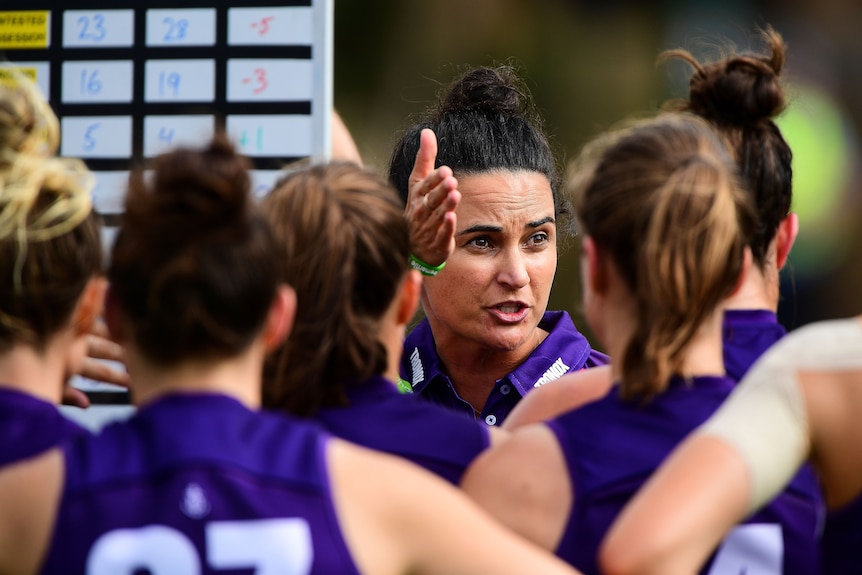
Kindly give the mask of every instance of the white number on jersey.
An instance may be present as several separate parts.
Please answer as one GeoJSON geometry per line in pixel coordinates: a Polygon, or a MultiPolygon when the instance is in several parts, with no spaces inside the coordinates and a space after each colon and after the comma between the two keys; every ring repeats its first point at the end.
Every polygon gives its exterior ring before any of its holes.
{"type": "Polygon", "coordinates": [[[781,575],[783,563],[783,540],[781,526],[777,524],[753,524],[738,526],[730,532],[720,547],[708,575],[781,575]]]}
{"type": "MultiPolygon", "coordinates": [[[[216,521],[207,523],[205,527],[206,562],[213,569],[230,569],[255,568],[255,575],[308,575],[314,558],[310,528],[303,518],[280,518],[242,521],[216,521]]],[[[158,525],[114,530],[99,537],[88,554],[86,570],[88,575],[131,575],[145,568],[153,575],[201,575],[201,565],[198,553],[190,539],[174,528],[158,525]]]]}

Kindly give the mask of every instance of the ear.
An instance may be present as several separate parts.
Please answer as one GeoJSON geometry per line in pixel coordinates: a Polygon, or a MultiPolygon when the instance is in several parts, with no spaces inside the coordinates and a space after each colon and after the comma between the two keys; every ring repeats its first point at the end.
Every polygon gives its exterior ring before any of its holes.
{"type": "Polygon", "coordinates": [[[736,283],[728,297],[737,294],[742,287],[753,264],[753,256],[750,247],[746,246],[743,255],[743,261],[736,283]]]}
{"type": "Polygon", "coordinates": [[[597,246],[590,236],[585,236],[582,242],[582,255],[586,264],[583,268],[585,277],[583,279],[586,287],[596,294],[604,294],[608,288],[608,272],[606,264],[602,258],[597,246]]]}
{"type": "Polygon", "coordinates": [[[396,295],[398,299],[396,320],[399,325],[406,325],[413,317],[418,307],[423,283],[421,273],[415,270],[409,270],[402,281],[399,291],[396,295]]]}
{"type": "Polygon", "coordinates": [[[288,284],[281,284],[269,311],[262,335],[265,348],[268,352],[277,348],[287,337],[293,326],[297,305],[296,291],[288,284]]]}
{"type": "Polygon", "coordinates": [[[777,269],[780,270],[784,267],[792,247],[798,234],[799,226],[798,215],[794,213],[790,213],[780,222],[776,236],[776,261],[777,269]]]}
{"type": "Polygon", "coordinates": [[[73,324],[76,336],[84,335],[89,333],[97,319],[102,314],[107,286],[107,280],[102,277],[94,277],[89,280],[86,285],[73,313],[73,324]]]}

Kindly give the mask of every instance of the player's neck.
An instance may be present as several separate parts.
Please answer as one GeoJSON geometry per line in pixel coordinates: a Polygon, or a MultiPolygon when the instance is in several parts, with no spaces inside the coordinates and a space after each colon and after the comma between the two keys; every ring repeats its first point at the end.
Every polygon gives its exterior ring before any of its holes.
{"type": "Polygon", "coordinates": [[[158,365],[148,361],[131,349],[127,349],[128,368],[132,383],[131,388],[132,397],[136,405],[141,406],[156,400],[164,396],[178,393],[189,394],[219,394],[231,397],[239,401],[251,409],[258,409],[261,405],[261,377],[264,352],[261,344],[255,343],[249,348],[232,358],[217,360],[188,360],[180,364],[167,367],[158,365]]]}
{"type": "Polygon", "coordinates": [[[57,342],[50,342],[44,351],[39,351],[29,345],[17,344],[9,351],[0,356],[0,386],[17,390],[54,404],[59,404],[61,399],[63,386],[67,378],[67,367],[65,357],[57,342]]]}
{"type": "Polygon", "coordinates": [[[777,312],[779,293],[777,271],[762,270],[753,263],[742,283],[735,293],[725,300],[724,308],[740,310],[757,309],[764,309],[777,312]]]}

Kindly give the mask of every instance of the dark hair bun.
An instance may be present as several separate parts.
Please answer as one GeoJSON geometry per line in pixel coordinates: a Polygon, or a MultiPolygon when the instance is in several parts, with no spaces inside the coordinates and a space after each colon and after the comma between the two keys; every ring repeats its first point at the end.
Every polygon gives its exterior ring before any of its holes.
{"type": "Polygon", "coordinates": [[[508,65],[495,68],[483,67],[472,69],[453,82],[441,102],[438,113],[442,115],[468,111],[477,111],[487,115],[503,114],[508,116],[521,114],[525,111],[529,98],[513,68],[508,65]]]}
{"type": "Polygon", "coordinates": [[[766,30],[763,35],[770,51],[770,57],[742,55],[724,59],[714,63],[702,66],[687,52],[679,50],[668,51],[662,56],[681,58],[693,65],[696,70],[690,81],[689,99],[682,107],[718,125],[725,124],[743,126],[770,120],[783,111],[786,105],[784,90],[779,79],[786,57],[786,49],[781,36],[772,30],[766,30]]]}
{"type": "Polygon", "coordinates": [[[145,176],[139,173],[133,176],[127,201],[125,220],[128,226],[139,218],[150,227],[157,225],[174,242],[183,243],[184,236],[190,239],[208,230],[226,232],[234,225],[245,226],[251,204],[250,196],[249,161],[237,153],[231,142],[223,135],[216,135],[204,149],[178,148],[155,159],[151,166],[153,173],[149,186],[144,182],[145,176]]]}

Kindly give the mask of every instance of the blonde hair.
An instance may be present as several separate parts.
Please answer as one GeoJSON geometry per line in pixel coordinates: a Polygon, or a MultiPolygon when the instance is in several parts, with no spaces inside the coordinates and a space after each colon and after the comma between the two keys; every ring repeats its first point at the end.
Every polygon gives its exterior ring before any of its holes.
{"type": "Polygon", "coordinates": [[[54,158],[59,139],[58,122],[50,107],[29,79],[18,73],[13,75],[14,83],[0,84],[0,253],[3,288],[11,296],[0,310],[0,349],[21,338],[39,346],[68,317],[87,281],[100,268],[101,254],[97,225],[92,212],[92,176],[81,160],[54,158]],[[82,226],[88,228],[80,234],[70,234],[82,226]],[[51,304],[63,301],[58,309],[51,304]]]}
{"type": "Polygon", "coordinates": [[[750,200],[737,183],[733,163],[723,143],[704,121],[686,115],[666,114],[607,135],[588,145],[577,163],[573,187],[575,213],[583,232],[592,237],[600,252],[610,256],[635,299],[637,316],[633,334],[621,358],[616,358],[622,367],[621,393],[624,398],[648,398],[664,391],[670,376],[680,374],[686,349],[699,327],[731,292],[741,271],[744,250],[754,229],[754,216],[750,200]]]}

